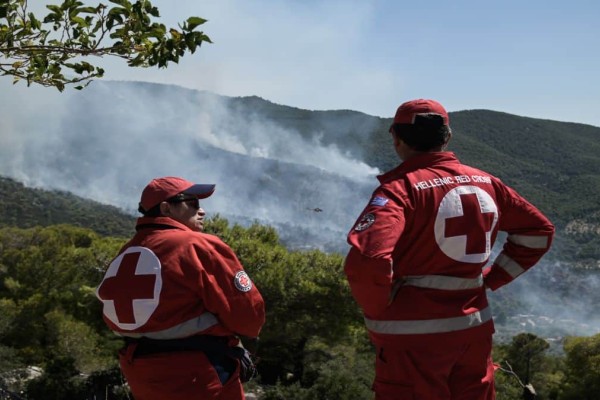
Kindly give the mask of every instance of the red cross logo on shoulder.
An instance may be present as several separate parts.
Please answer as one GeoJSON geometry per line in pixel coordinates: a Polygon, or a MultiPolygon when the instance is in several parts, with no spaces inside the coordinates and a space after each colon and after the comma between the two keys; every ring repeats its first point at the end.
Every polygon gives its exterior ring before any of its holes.
{"type": "Polygon", "coordinates": [[[453,189],[445,195],[439,206],[435,222],[435,237],[440,248],[446,255],[455,260],[470,263],[479,263],[484,262],[489,258],[491,251],[491,237],[498,219],[498,212],[496,204],[491,196],[482,188],[475,186],[460,186],[453,189]]]}
{"type": "Polygon", "coordinates": [[[160,262],[154,253],[147,248],[134,246],[127,249],[112,261],[105,275],[104,279],[98,288],[97,293],[98,298],[103,302],[103,311],[105,316],[118,327],[125,330],[133,330],[145,324],[158,306],[160,291],[162,287],[161,270],[160,262]]]}
{"type": "Polygon", "coordinates": [[[252,282],[249,277],[245,271],[240,271],[238,272],[237,272],[234,278],[234,283],[237,289],[243,292],[247,292],[251,290],[253,285],[252,286],[252,282]]]}

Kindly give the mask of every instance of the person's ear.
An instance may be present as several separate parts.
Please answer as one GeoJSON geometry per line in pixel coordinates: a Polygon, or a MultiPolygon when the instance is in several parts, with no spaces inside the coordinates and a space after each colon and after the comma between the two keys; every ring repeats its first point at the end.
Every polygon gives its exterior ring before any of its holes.
{"type": "Polygon", "coordinates": [[[445,141],[443,145],[443,149],[445,149],[447,146],[452,137],[452,131],[449,131],[445,141]]]}
{"type": "Polygon", "coordinates": [[[160,210],[162,215],[168,216],[171,214],[170,209],[171,211],[171,206],[168,202],[164,201],[160,203],[160,210]]]}
{"type": "Polygon", "coordinates": [[[390,132],[391,136],[392,136],[393,140],[394,147],[397,147],[401,139],[398,138],[398,134],[397,136],[394,132],[390,132]]]}
{"type": "Polygon", "coordinates": [[[394,135],[394,147],[400,151],[410,148],[403,139],[398,137],[399,136],[394,135]]]}

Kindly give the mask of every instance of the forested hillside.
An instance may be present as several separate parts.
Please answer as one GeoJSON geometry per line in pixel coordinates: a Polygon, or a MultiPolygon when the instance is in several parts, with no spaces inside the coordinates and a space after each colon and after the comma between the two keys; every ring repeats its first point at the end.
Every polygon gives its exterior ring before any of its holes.
{"type": "Polygon", "coordinates": [[[0,177],[0,227],[10,227],[29,228],[39,226],[48,226],[58,224],[69,224],[75,226],[88,228],[104,236],[111,236],[126,237],[134,233],[134,217],[116,207],[103,204],[62,191],[26,188],[23,184],[7,177],[0,177]]]}

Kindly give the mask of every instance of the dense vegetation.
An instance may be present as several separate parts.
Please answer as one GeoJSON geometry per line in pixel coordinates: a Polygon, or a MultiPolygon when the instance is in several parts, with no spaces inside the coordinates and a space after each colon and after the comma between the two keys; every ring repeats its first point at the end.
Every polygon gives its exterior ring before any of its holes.
{"type": "MultiPolygon", "coordinates": [[[[10,391],[28,399],[90,399],[94,398],[125,399],[128,394],[117,367],[116,351],[123,343],[105,327],[101,319],[101,308],[93,293],[108,262],[124,242],[124,238],[101,236],[88,229],[66,225],[55,225],[43,228],[4,228],[0,230],[0,399],[10,391]]],[[[219,235],[234,248],[266,300],[267,318],[258,349],[260,377],[248,384],[247,391],[263,392],[262,399],[366,399],[371,397],[370,386],[373,376],[373,352],[368,342],[359,311],[351,298],[342,270],[342,257],[317,251],[291,252],[282,247],[273,228],[255,224],[247,228],[230,224],[218,216],[211,219],[207,225],[209,231],[219,235]]],[[[524,333],[514,337],[512,342],[495,346],[495,358],[504,371],[497,371],[499,399],[517,399],[527,382],[533,385],[541,399],[593,399],[600,395],[600,370],[597,364],[600,357],[600,336],[567,338],[564,345],[564,355],[547,355],[548,343],[534,335],[524,333]]]]}

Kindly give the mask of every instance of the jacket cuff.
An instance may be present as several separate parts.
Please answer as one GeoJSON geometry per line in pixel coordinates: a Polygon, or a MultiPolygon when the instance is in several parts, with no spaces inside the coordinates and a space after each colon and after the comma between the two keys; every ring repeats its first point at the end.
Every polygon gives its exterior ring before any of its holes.
{"type": "Polygon", "coordinates": [[[494,265],[483,270],[484,285],[488,288],[494,291],[512,281],[514,279],[501,268],[500,268],[494,264],[494,265]]]}

